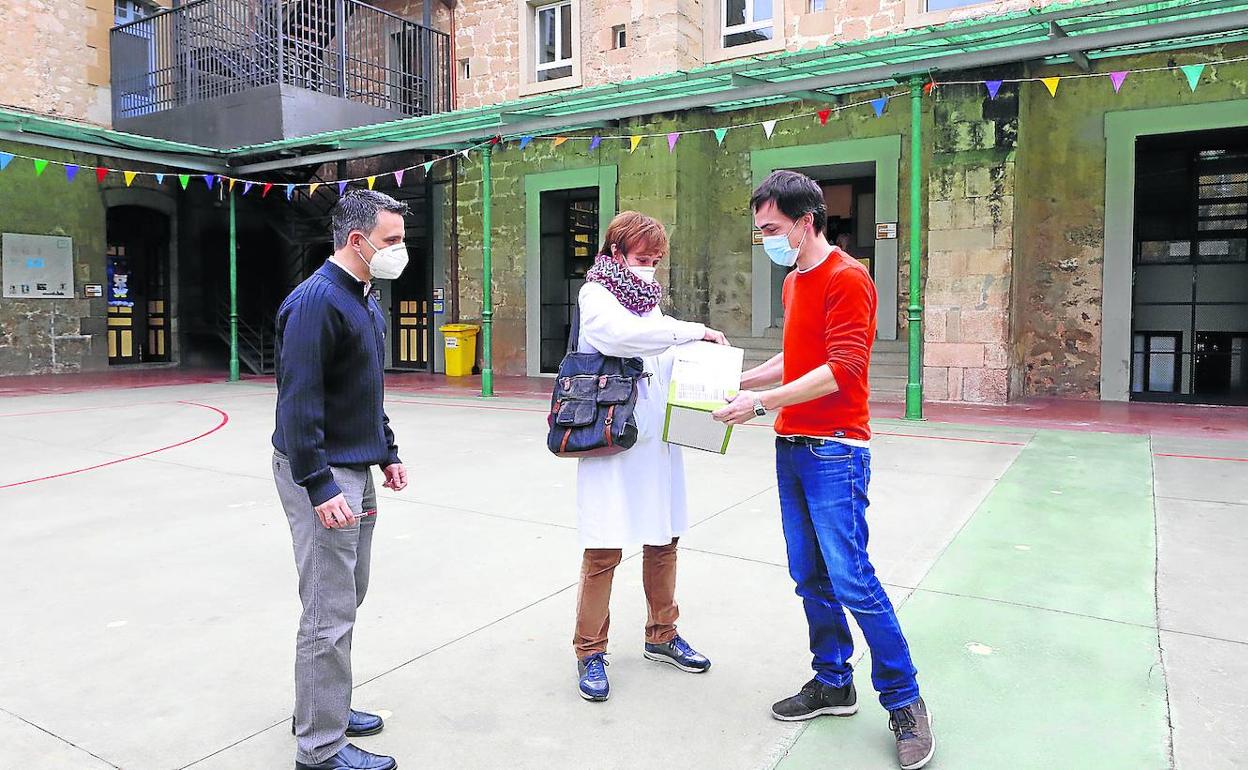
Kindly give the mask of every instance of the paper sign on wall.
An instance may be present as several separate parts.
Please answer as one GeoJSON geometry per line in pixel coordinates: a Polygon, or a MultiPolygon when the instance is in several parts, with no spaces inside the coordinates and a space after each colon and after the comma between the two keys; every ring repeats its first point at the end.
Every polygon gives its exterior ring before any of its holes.
{"type": "Polygon", "coordinates": [[[9,298],[42,299],[72,298],[74,294],[72,239],[68,237],[4,233],[0,242],[3,255],[3,297],[9,298]]]}
{"type": "Polygon", "coordinates": [[[877,223],[876,228],[876,240],[888,240],[897,238],[898,230],[898,223],[894,222],[889,222],[885,223],[877,223]]]}

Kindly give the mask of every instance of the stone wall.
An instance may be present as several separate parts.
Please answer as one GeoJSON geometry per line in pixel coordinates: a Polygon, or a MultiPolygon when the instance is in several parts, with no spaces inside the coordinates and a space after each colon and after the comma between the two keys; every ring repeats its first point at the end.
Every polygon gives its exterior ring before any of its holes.
{"type": "Polygon", "coordinates": [[[929,400],[1003,404],[1009,399],[1011,287],[1016,177],[1015,155],[1018,129],[1018,104],[1016,92],[1003,90],[995,101],[988,98],[981,85],[938,87],[929,101],[934,114],[928,210],[928,242],[924,329],[924,393],[929,400]]]}
{"type": "Polygon", "coordinates": [[[108,32],[114,21],[113,3],[104,0],[5,0],[0,6],[0,73],[0,83],[4,84],[3,104],[38,113],[108,125],[111,120],[108,32]]]}
{"type": "MultiPolygon", "coordinates": [[[[1021,91],[1018,173],[1026,192],[1017,202],[1018,243],[1015,252],[1016,314],[1013,332],[1015,360],[1020,372],[1018,396],[1055,396],[1091,399],[1100,398],[1102,303],[1105,229],[1105,117],[1108,112],[1244,99],[1248,96],[1248,62],[1208,68],[1195,94],[1180,71],[1129,76],[1117,95],[1105,79],[1063,79],[1055,99],[1038,83],[1021,91]]],[[[1113,70],[1135,70],[1248,56],[1248,44],[1240,43],[1185,52],[1114,59],[1113,70]]],[[[1076,74],[1077,69],[1053,69],[1053,75],[1076,74]]]]}
{"type": "MultiPolygon", "coordinates": [[[[105,335],[105,299],[80,299],[82,283],[105,283],[105,210],[102,194],[92,173],[80,173],[72,184],[64,181],[60,167],[50,166],[42,177],[37,177],[30,161],[17,159],[4,172],[0,192],[0,232],[72,237],[77,297],[70,299],[14,299],[0,297],[0,375],[71,372],[103,369],[108,365],[105,335]]],[[[40,149],[39,156],[87,165],[94,162],[93,158],[40,149]]],[[[33,149],[22,145],[4,145],[7,152],[34,154],[33,149]]]]}

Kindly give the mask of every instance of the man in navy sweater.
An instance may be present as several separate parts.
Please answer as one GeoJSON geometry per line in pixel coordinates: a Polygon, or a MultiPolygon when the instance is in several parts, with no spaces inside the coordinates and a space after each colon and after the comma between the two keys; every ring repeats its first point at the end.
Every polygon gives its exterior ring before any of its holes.
{"type": "Polygon", "coordinates": [[[277,317],[277,402],[273,473],[291,531],[303,610],[297,638],[295,707],[292,728],[297,737],[295,770],[389,770],[397,765],[392,758],[367,752],[347,742],[349,737],[378,734],[384,726],[380,717],[351,709],[351,638],[357,610],[367,588],[377,505],[371,467],[381,467],[387,488],[400,492],[408,482],[383,405],[383,375],[385,356],[385,316],[370,295],[373,278],[396,279],[408,261],[404,245],[406,205],[382,193],[360,190],[344,195],[331,213],[335,254],[283,302],[277,317]]]}

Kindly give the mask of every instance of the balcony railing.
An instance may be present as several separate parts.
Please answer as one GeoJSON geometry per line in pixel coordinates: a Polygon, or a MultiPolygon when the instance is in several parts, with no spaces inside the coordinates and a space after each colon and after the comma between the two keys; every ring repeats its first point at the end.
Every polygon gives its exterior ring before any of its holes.
{"type": "Polygon", "coordinates": [[[142,116],[259,87],[277,84],[294,86],[415,117],[450,110],[450,52],[448,35],[355,0],[196,0],[111,30],[113,120],[142,116]]]}

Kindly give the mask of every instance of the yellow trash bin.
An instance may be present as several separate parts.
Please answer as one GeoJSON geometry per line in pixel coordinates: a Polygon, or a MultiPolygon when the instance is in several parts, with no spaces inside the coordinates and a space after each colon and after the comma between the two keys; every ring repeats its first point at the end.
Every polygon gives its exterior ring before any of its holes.
{"type": "Polygon", "coordinates": [[[479,326],[471,324],[449,324],[439,327],[445,339],[445,368],[447,377],[461,377],[471,375],[475,364],[476,350],[476,337],[480,330],[479,326]]]}

